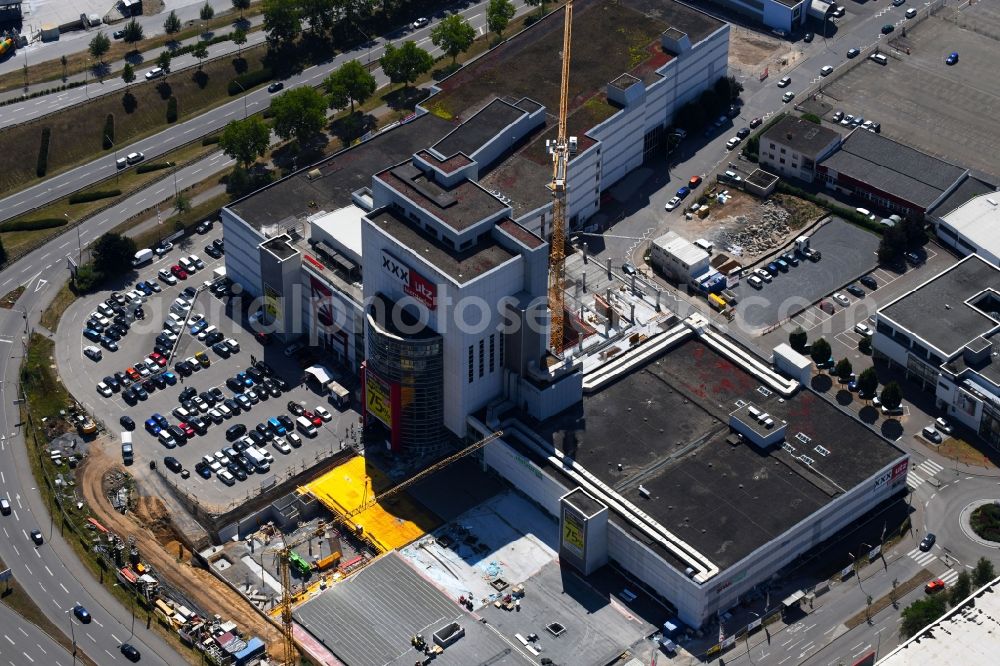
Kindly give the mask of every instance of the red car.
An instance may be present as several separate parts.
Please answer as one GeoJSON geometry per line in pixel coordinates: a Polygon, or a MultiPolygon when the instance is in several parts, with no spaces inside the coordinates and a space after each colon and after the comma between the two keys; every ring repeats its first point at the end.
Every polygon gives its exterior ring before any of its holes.
{"type": "Polygon", "coordinates": [[[140,374],[134,367],[130,367],[126,369],[126,374],[133,382],[138,381],[142,378],[140,374]]]}
{"type": "Polygon", "coordinates": [[[935,593],[940,591],[945,588],[945,583],[940,579],[935,579],[925,584],[925,592],[929,594],[935,593]]]}
{"type": "Polygon", "coordinates": [[[306,410],[301,414],[313,423],[313,425],[318,427],[322,426],[323,422],[321,418],[317,415],[310,411],[306,410]]]}
{"type": "Polygon", "coordinates": [[[157,352],[153,352],[149,358],[153,360],[159,367],[165,367],[167,363],[167,358],[157,352]]]}
{"type": "Polygon", "coordinates": [[[183,268],[178,265],[173,265],[170,269],[171,273],[177,278],[182,280],[187,278],[187,272],[183,268]]]}
{"type": "Polygon", "coordinates": [[[195,436],[195,432],[192,426],[185,422],[179,422],[178,426],[179,426],[184,433],[187,438],[191,438],[195,436]]]}

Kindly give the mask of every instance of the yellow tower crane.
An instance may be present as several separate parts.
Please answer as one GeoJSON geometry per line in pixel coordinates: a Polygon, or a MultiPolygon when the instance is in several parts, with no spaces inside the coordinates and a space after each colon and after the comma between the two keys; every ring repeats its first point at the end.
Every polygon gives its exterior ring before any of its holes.
{"type": "Polygon", "coordinates": [[[561,354],[564,343],[564,300],[563,277],[565,265],[565,246],[566,224],[565,216],[567,176],[570,148],[567,133],[567,121],[569,97],[569,76],[571,56],[573,1],[569,0],[565,5],[561,81],[557,139],[549,146],[553,163],[553,177],[548,186],[553,195],[553,213],[549,269],[550,349],[555,354],[561,354]]]}
{"type": "MultiPolygon", "coordinates": [[[[316,529],[292,542],[285,541],[283,546],[278,552],[278,556],[282,590],[280,605],[283,643],[283,665],[288,666],[294,664],[295,654],[292,623],[293,619],[292,607],[293,597],[291,590],[290,562],[294,548],[313,538],[322,537],[326,531],[326,524],[320,520],[316,529]]],[[[349,520],[375,505],[405,489],[429,475],[482,448],[487,444],[502,436],[503,431],[497,431],[440,460],[401,482],[380,493],[343,515],[334,514],[334,519],[354,531],[354,527],[349,520]]],[[[377,548],[372,540],[369,544],[377,548]]]]}

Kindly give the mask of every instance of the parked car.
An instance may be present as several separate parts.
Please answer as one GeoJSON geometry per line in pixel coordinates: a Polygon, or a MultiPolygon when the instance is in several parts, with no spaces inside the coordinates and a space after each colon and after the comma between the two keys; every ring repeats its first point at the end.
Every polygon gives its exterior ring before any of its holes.
{"type": "Polygon", "coordinates": [[[681,197],[673,196],[665,205],[665,209],[668,211],[674,210],[676,208],[682,203],[681,197]]]}
{"type": "Polygon", "coordinates": [[[791,78],[786,76],[780,79],[777,83],[777,87],[782,88],[787,87],[791,82],[791,78]]]}
{"type": "Polygon", "coordinates": [[[872,335],[872,330],[867,324],[863,323],[859,323],[855,325],[854,330],[857,333],[863,336],[867,337],[872,335]]]}
{"type": "Polygon", "coordinates": [[[888,35],[894,32],[894,25],[890,24],[886,24],[882,26],[881,30],[882,34],[888,35]]]}
{"type": "Polygon", "coordinates": [[[850,305],[850,300],[840,292],[836,292],[831,296],[836,302],[842,306],[846,307],[850,305]]]}
{"type": "Polygon", "coordinates": [[[923,437],[933,443],[940,443],[943,439],[941,435],[934,426],[933,424],[923,427],[921,434],[923,437]]]}
{"type": "Polygon", "coordinates": [[[756,289],[761,289],[764,283],[759,277],[755,275],[748,276],[748,284],[752,287],[756,289]]]}
{"type": "Polygon", "coordinates": [[[827,76],[833,72],[835,69],[831,66],[825,66],[821,68],[820,73],[823,76],[827,76]]]}
{"type": "Polygon", "coordinates": [[[766,283],[770,283],[773,279],[771,273],[770,273],[762,268],[758,268],[754,270],[757,277],[759,277],[762,281],[766,283]]]}
{"type": "Polygon", "coordinates": [[[676,194],[677,198],[682,199],[686,198],[690,193],[690,189],[686,186],[682,186],[684,187],[679,188],[676,194]]]}
{"type": "Polygon", "coordinates": [[[789,91],[789,92],[784,93],[782,97],[782,102],[787,103],[793,100],[795,96],[794,92],[789,91]]]}
{"type": "Polygon", "coordinates": [[[860,54],[860,50],[856,48],[852,48],[848,50],[846,54],[848,58],[852,58],[856,57],[860,54]]]}
{"type": "Polygon", "coordinates": [[[916,17],[917,15],[917,10],[914,8],[908,8],[905,13],[905,17],[908,19],[912,19],[916,17]]]}
{"type": "Polygon", "coordinates": [[[854,284],[846,286],[846,291],[859,298],[864,298],[865,294],[864,290],[854,284]]]}
{"type": "Polygon", "coordinates": [[[867,275],[859,278],[859,282],[866,287],[871,290],[875,290],[878,288],[878,284],[874,277],[870,275],[867,275]]]}

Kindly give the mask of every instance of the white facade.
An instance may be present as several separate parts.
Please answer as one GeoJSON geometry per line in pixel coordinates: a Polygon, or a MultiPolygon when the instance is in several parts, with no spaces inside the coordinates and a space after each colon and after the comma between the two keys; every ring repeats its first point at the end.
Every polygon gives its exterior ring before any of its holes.
{"type": "Polygon", "coordinates": [[[652,264],[666,275],[679,282],[691,282],[695,276],[702,274],[709,268],[710,258],[708,252],[673,232],[669,232],[654,240],[650,249],[650,260],[652,264]]]}
{"type": "Polygon", "coordinates": [[[787,33],[793,32],[804,24],[810,4],[814,0],[801,0],[787,3],[776,0],[716,0],[717,3],[738,13],[748,16],[770,28],[783,31],[787,33]]]}
{"type": "Polygon", "coordinates": [[[1000,266],[1000,193],[993,192],[975,197],[935,221],[938,239],[961,255],[976,254],[993,264],[1000,266]]]}
{"type": "Polygon", "coordinates": [[[219,214],[223,225],[223,237],[226,243],[225,262],[227,275],[235,284],[239,284],[244,292],[255,298],[262,295],[259,247],[267,238],[257,229],[246,223],[228,208],[224,207],[219,214]]]}

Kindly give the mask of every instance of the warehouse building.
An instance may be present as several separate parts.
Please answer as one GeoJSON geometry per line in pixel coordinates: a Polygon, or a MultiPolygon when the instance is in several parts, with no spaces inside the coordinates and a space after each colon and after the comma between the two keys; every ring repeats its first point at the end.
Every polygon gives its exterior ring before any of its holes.
{"type": "MultiPolygon", "coordinates": [[[[545,357],[548,234],[551,228],[550,164],[545,145],[555,132],[552,117],[558,107],[558,85],[540,86],[538,81],[559,81],[560,62],[544,55],[559,52],[562,36],[562,13],[556,12],[445,80],[413,118],[223,208],[227,273],[249,296],[260,299],[266,324],[284,342],[303,336],[351,373],[362,370],[366,423],[383,431],[391,450],[427,453],[466,431],[466,416],[501,396],[545,418],[579,398],[580,377],[572,362],[556,363],[545,357]],[[473,313],[466,303],[484,303],[486,312],[471,330],[463,318],[473,313]],[[500,334],[497,324],[530,320],[541,324],[500,334]],[[532,77],[507,77],[509,71],[533,71],[532,77]]],[[[576,229],[598,210],[602,191],[642,164],[662,143],[675,111],[727,74],[729,25],[675,2],[591,0],[578,3],[574,16],[574,59],[568,127],[572,133],[566,218],[576,229]],[[634,41],[646,39],[645,58],[635,61],[634,41]],[[629,27],[629,44],[613,26],[629,27]],[[655,4],[656,18],[645,14],[655,4]]]]}
{"type": "Polygon", "coordinates": [[[996,346],[1000,329],[1000,268],[973,253],[877,311],[873,346],[874,358],[887,362],[905,371],[907,377],[935,394],[936,404],[950,419],[976,431],[992,447],[1000,449],[1000,366],[996,346]]]}
{"type": "Polygon", "coordinates": [[[938,238],[960,255],[976,254],[995,265],[1000,265],[1000,195],[994,189],[972,198],[950,211],[934,218],[934,224],[938,238]]]}
{"type": "Polygon", "coordinates": [[[762,586],[785,565],[905,489],[909,456],[871,429],[798,382],[772,371],[770,366],[711,329],[707,321],[698,315],[670,324],[631,355],[624,355],[586,376],[587,395],[580,404],[542,423],[517,412],[469,422],[482,434],[502,427],[505,436],[485,447],[484,462],[560,522],[560,559],[586,574],[609,562],[627,573],[637,584],[675,608],[681,621],[700,628],[762,586]]]}
{"type": "Polygon", "coordinates": [[[794,116],[786,115],[763,133],[759,140],[759,162],[762,167],[773,173],[789,178],[793,178],[812,183],[815,177],[816,164],[829,155],[839,146],[842,138],[839,132],[794,116]]]}

